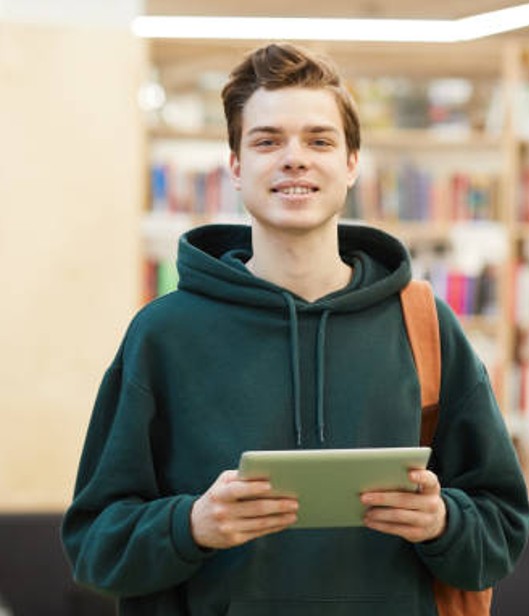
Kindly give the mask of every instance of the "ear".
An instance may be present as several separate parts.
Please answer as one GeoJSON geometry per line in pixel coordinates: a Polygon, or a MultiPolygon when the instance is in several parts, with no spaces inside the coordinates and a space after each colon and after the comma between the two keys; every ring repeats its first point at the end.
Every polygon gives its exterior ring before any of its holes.
{"type": "Polygon", "coordinates": [[[358,151],[356,150],[350,154],[349,153],[347,164],[347,170],[348,168],[347,175],[348,180],[347,182],[348,188],[351,188],[354,184],[357,178],[358,172],[357,174],[358,168],[358,151]]]}
{"type": "Polygon", "coordinates": [[[241,190],[240,166],[241,167],[239,158],[238,158],[237,154],[232,151],[230,154],[230,158],[229,163],[231,172],[231,176],[233,184],[236,190],[241,190]]]}

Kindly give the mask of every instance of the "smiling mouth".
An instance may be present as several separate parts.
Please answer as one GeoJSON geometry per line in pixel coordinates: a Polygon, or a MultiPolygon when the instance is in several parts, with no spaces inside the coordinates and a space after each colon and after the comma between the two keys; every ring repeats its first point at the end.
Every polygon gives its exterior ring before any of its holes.
{"type": "Polygon", "coordinates": [[[287,186],[289,187],[277,188],[272,188],[272,193],[278,193],[286,195],[306,195],[311,194],[318,191],[318,189],[314,187],[302,186],[287,186]]]}

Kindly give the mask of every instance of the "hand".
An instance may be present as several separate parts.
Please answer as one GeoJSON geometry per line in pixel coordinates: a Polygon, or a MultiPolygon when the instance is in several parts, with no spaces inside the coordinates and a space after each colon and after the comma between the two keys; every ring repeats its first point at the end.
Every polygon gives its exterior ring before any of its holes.
{"type": "Polygon", "coordinates": [[[417,543],[437,538],[442,535],[446,527],[447,512],[445,503],[441,496],[441,489],[437,476],[432,472],[425,470],[412,470],[409,475],[411,480],[418,485],[418,492],[368,492],[361,495],[361,502],[368,507],[364,519],[366,526],[371,529],[390,534],[399,536],[413,543],[417,543]]]}
{"type": "Polygon", "coordinates": [[[284,530],[296,521],[297,500],[290,498],[280,498],[270,495],[271,489],[270,482],[261,480],[244,480],[239,477],[237,471],[232,470],[223,472],[206,492],[194,504],[191,511],[191,531],[196,544],[205,548],[228,548],[243,544],[258,537],[284,530]]]}

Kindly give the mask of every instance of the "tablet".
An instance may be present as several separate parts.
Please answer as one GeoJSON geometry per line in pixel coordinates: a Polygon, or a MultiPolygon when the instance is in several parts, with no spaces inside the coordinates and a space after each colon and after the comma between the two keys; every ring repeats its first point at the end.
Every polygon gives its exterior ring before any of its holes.
{"type": "Polygon", "coordinates": [[[409,469],[425,469],[431,452],[429,447],[401,448],[253,451],[246,451],[240,456],[239,475],[246,479],[265,478],[271,480],[274,496],[297,496],[299,503],[298,520],[291,528],[316,528],[362,526],[365,508],[358,497],[363,492],[373,490],[416,490],[416,485],[408,480],[409,469]]]}

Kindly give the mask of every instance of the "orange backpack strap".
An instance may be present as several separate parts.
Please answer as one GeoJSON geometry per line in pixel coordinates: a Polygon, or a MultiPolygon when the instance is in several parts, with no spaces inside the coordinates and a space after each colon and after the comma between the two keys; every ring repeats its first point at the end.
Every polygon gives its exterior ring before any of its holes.
{"type": "MultiPolygon", "coordinates": [[[[439,404],[441,377],[441,358],[439,325],[434,296],[430,284],[423,281],[411,281],[400,293],[404,319],[421,388],[422,419],[421,424],[421,445],[426,446],[431,445],[437,426],[439,415],[439,404]]],[[[433,588],[438,616],[489,616],[492,597],[492,588],[481,591],[465,591],[445,584],[437,579],[433,579],[433,588]]]]}
{"type": "Polygon", "coordinates": [[[441,357],[439,325],[434,295],[429,282],[413,280],[401,291],[400,296],[406,328],[420,384],[422,413],[420,442],[422,446],[429,446],[433,440],[439,417],[439,402],[441,379],[441,357]]]}
{"type": "Polygon", "coordinates": [[[492,587],[481,591],[470,591],[458,589],[443,583],[439,580],[435,579],[433,583],[433,587],[438,616],[490,616],[491,607],[493,592],[492,587]]]}

